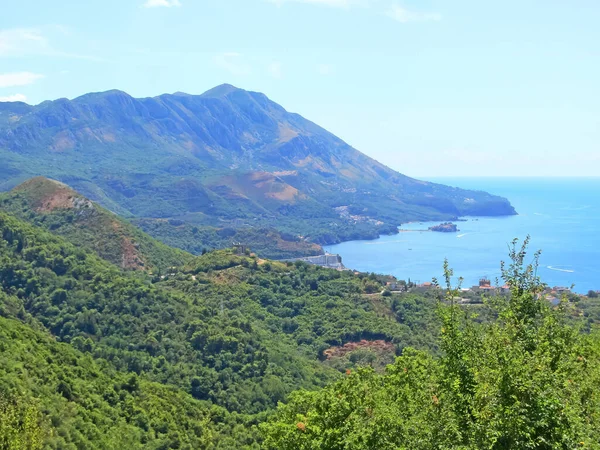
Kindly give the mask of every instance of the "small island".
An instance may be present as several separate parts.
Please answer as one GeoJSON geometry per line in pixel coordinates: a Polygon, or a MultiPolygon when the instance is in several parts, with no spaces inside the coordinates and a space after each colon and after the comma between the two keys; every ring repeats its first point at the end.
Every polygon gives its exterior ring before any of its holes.
{"type": "Polygon", "coordinates": [[[457,232],[460,230],[456,227],[458,225],[448,222],[439,225],[433,226],[428,228],[429,231],[440,232],[450,233],[453,232],[457,232]]]}

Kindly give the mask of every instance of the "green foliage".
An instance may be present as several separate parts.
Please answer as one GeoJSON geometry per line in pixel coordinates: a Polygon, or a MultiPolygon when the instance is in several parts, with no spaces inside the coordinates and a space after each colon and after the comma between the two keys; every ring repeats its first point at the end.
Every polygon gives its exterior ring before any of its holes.
{"type": "MultiPolygon", "coordinates": [[[[153,433],[169,440],[179,435],[183,446],[208,437],[216,448],[249,448],[257,445],[261,438],[253,427],[297,388],[317,389],[339,378],[346,365],[332,366],[321,361],[324,349],[363,339],[382,339],[400,346],[413,342],[418,345],[409,327],[399,323],[364,291],[378,284],[375,277],[325,269],[303,263],[270,262],[225,251],[210,252],[189,262],[184,268],[168,268],[163,275],[124,272],[82,248],[0,212],[0,315],[26,323],[10,346],[0,347],[6,378],[10,392],[25,392],[41,401],[43,414],[51,414],[61,442],[55,433],[44,442],[59,442],[54,448],[67,448],[100,439],[128,438],[132,449],[153,433]],[[150,411],[159,410],[169,413],[194,411],[193,423],[210,417],[212,434],[197,434],[192,423],[176,416],[173,435],[145,425],[152,422],[150,411]],[[117,420],[121,416],[130,427],[133,415],[124,410],[130,396],[141,416],[131,431],[117,420]],[[48,354],[52,340],[42,333],[50,333],[59,342],[56,355],[48,354]],[[155,391],[157,398],[135,393],[155,391]],[[44,344],[34,348],[27,345],[38,340],[44,344]],[[115,398],[125,401],[124,405],[111,403],[115,398]],[[104,416],[117,418],[109,422],[104,416]]],[[[377,365],[371,354],[347,362],[350,367],[367,360],[377,365]]]]}
{"type": "Polygon", "coordinates": [[[431,356],[408,348],[394,365],[389,367],[384,377],[378,375],[371,369],[361,369],[321,392],[300,392],[292,394],[289,404],[280,406],[276,418],[263,426],[266,436],[265,447],[277,449],[395,449],[399,448],[416,449],[449,448],[456,439],[458,431],[454,428],[451,418],[452,411],[438,398],[440,369],[431,356]]]}
{"type": "MultiPolygon", "coordinates": [[[[470,310],[453,304],[457,293],[448,285],[447,302],[440,304],[442,357],[438,359],[408,348],[382,376],[368,370],[361,370],[319,392],[299,392],[290,397],[289,403],[280,405],[277,416],[263,426],[267,448],[288,449],[316,448],[329,449],[390,449],[394,448],[421,449],[511,449],[600,448],[600,333],[583,334],[569,324],[566,303],[554,308],[538,296],[543,287],[536,275],[537,255],[531,265],[525,264],[527,240],[521,249],[513,246],[510,266],[503,266],[503,277],[511,289],[510,297],[493,299],[488,306],[497,312],[497,321],[480,323],[472,318],[470,310]]],[[[447,281],[453,273],[446,267],[447,281]]]]}
{"type": "Polygon", "coordinates": [[[130,375],[117,372],[104,361],[98,362],[63,343],[58,343],[43,332],[35,332],[17,321],[0,318],[0,391],[10,398],[17,393],[25,393],[36,400],[37,405],[0,399],[0,449],[33,449],[42,447],[62,449],[97,448],[111,449],[116,448],[207,448],[211,442],[218,440],[218,434],[211,420],[211,408],[186,394],[156,383],[148,382],[134,374],[130,375]],[[40,423],[43,416],[43,429],[40,423]]]}
{"type": "Polygon", "coordinates": [[[142,230],[157,239],[172,247],[179,248],[194,254],[199,255],[208,250],[230,248],[233,242],[241,242],[249,245],[252,251],[262,257],[272,259],[283,259],[307,256],[315,256],[323,253],[323,249],[319,246],[291,234],[282,233],[270,228],[218,228],[210,226],[193,225],[187,222],[171,220],[139,219],[134,221],[142,230]]]}
{"type": "Polygon", "coordinates": [[[412,342],[405,344],[415,346],[418,348],[432,350],[435,354],[439,353],[440,325],[439,317],[436,313],[436,309],[439,299],[436,292],[429,291],[424,293],[406,293],[398,295],[392,295],[390,303],[390,307],[397,321],[409,327],[413,333],[413,338],[412,342]]]}
{"type": "Polygon", "coordinates": [[[34,405],[22,398],[16,397],[8,398],[0,393],[0,449],[5,450],[36,450],[42,448],[43,437],[43,432],[41,424],[40,412],[34,405]]]}
{"type": "Polygon", "coordinates": [[[191,255],[167,246],[151,238],[136,227],[101,207],[91,202],[61,183],[39,177],[27,181],[10,192],[0,195],[0,209],[32,224],[64,237],[74,244],[94,252],[103,259],[126,269],[145,269],[163,271],[169,267],[183,264],[191,259],[191,255]],[[56,207],[47,207],[48,204],[56,204],[56,207]]]}

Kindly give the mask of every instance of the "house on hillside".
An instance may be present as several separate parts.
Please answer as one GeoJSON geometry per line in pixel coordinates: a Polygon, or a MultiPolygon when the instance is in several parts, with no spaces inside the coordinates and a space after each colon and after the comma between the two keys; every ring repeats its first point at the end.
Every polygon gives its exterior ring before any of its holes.
{"type": "Polygon", "coordinates": [[[233,247],[235,254],[240,255],[245,255],[250,253],[250,250],[248,246],[244,244],[240,243],[235,243],[234,242],[233,247]]]}
{"type": "Polygon", "coordinates": [[[471,289],[475,292],[492,292],[496,291],[496,287],[491,285],[491,281],[489,279],[485,278],[480,278],[478,286],[475,286],[471,289]]]}
{"type": "Polygon", "coordinates": [[[430,282],[426,282],[416,285],[416,289],[424,291],[424,290],[428,290],[435,289],[436,287],[436,285],[434,283],[430,282]]]}
{"type": "Polygon", "coordinates": [[[561,294],[566,294],[571,292],[571,289],[567,287],[564,287],[556,286],[552,288],[552,292],[560,295],[561,294]]]}
{"type": "Polygon", "coordinates": [[[394,291],[401,291],[405,289],[405,286],[395,281],[388,281],[390,282],[386,282],[386,286],[389,290],[394,291]]]}

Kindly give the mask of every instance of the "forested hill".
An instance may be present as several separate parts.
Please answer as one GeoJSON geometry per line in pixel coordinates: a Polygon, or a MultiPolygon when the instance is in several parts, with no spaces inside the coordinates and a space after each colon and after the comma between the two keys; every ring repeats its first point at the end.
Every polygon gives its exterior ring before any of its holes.
{"type": "Polygon", "coordinates": [[[241,448],[261,440],[258,431],[252,429],[289,393],[299,388],[316,389],[340,377],[343,371],[360,363],[361,357],[325,359],[323,352],[329,348],[366,339],[387,341],[379,357],[382,363],[393,361],[396,351],[406,344],[422,346],[423,327],[415,323],[415,330],[392,319],[390,310],[373,302],[365,293],[381,291],[383,283],[375,278],[328,270],[304,264],[282,264],[220,250],[191,260],[183,267],[170,269],[161,276],[123,270],[103,260],[84,247],[75,247],[66,240],[0,212],[0,315],[10,320],[1,325],[11,342],[0,341],[0,396],[20,412],[38,411],[44,442],[57,448],[109,447],[120,438],[131,441],[131,448],[162,445],[196,449],[211,434],[209,448],[241,448]]]}
{"type": "MultiPolygon", "coordinates": [[[[226,439],[219,434],[218,425],[211,421],[211,416],[219,411],[183,392],[167,386],[151,382],[137,374],[118,371],[103,361],[99,361],[67,344],[58,342],[46,332],[35,330],[17,320],[0,317],[0,421],[0,446],[4,449],[32,449],[45,448],[68,449],[95,448],[104,449],[183,448],[209,448],[211,443],[226,439]]],[[[0,291],[0,303],[8,300],[0,291]]]]}
{"type": "Polygon", "coordinates": [[[510,295],[487,300],[485,304],[455,305],[460,292],[449,290],[443,303],[441,288],[427,293],[394,294],[383,288],[389,277],[335,271],[299,263],[280,263],[221,249],[188,260],[184,266],[170,268],[162,274],[125,270],[102,259],[89,249],[67,242],[71,235],[57,236],[0,211],[0,447],[5,448],[147,448],[218,449],[409,448],[413,449],[546,448],[598,448],[600,444],[600,342],[597,328],[598,304],[577,297],[556,307],[544,301],[535,268],[524,266],[527,250],[514,250],[502,272],[511,289],[510,295]],[[586,333],[569,323],[580,323],[585,316],[586,333]]]}
{"type": "Polygon", "coordinates": [[[61,99],[31,106],[20,103],[3,103],[0,108],[0,188],[8,189],[33,176],[43,175],[66,183],[87,197],[122,215],[151,218],[176,218],[195,223],[222,227],[233,223],[272,227],[322,244],[357,237],[372,237],[379,232],[390,232],[407,220],[446,219],[462,215],[503,215],[516,213],[507,200],[487,193],[459,189],[413,179],[392,170],[356,150],[324,129],[296,114],[291,113],[262,94],[222,85],[201,95],[167,94],[152,98],[137,99],[119,91],[87,94],[73,100],[61,99]]]}
{"type": "Polygon", "coordinates": [[[191,260],[192,255],[168,246],[150,237],[134,226],[89,200],[62,183],[42,177],[37,177],[23,183],[7,193],[0,193],[0,211],[5,211],[66,238],[72,243],[89,249],[102,258],[125,269],[134,270],[164,271],[169,267],[182,265],[191,260]]]}
{"type": "Polygon", "coordinates": [[[92,250],[102,258],[125,269],[134,270],[161,271],[173,266],[181,266],[192,258],[191,252],[198,255],[210,250],[228,248],[235,242],[250,243],[253,251],[263,258],[281,259],[316,255],[324,253],[321,246],[293,236],[281,233],[271,228],[251,227],[236,228],[194,225],[181,220],[169,219],[137,219],[134,225],[86,198],[63,183],[43,177],[36,177],[25,182],[5,193],[0,193],[0,210],[8,212],[28,222],[65,237],[72,243],[92,250]],[[143,232],[139,228],[155,236],[158,240],[143,232]],[[184,249],[189,253],[176,249],[184,249]]]}

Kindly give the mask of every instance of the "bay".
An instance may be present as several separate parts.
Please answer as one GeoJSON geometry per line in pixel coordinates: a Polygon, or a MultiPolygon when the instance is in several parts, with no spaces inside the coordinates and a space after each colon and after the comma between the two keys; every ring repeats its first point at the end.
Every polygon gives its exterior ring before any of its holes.
{"type": "MultiPolygon", "coordinates": [[[[517,210],[518,216],[502,217],[467,217],[456,223],[461,231],[457,233],[442,233],[423,231],[410,231],[369,241],[352,241],[325,247],[327,252],[340,254],[346,267],[361,271],[391,274],[399,278],[419,282],[431,281],[434,276],[442,280],[444,259],[448,259],[456,275],[464,278],[463,286],[468,287],[477,284],[480,278],[500,279],[500,261],[508,259],[508,245],[515,238],[523,239],[529,234],[531,238],[529,261],[535,250],[541,250],[539,274],[544,282],[552,286],[574,286],[574,291],[584,293],[591,289],[600,289],[600,178],[439,178],[432,181],[468,189],[479,189],[508,198],[517,210]]],[[[402,224],[402,230],[424,230],[440,222],[402,224]]]]}

